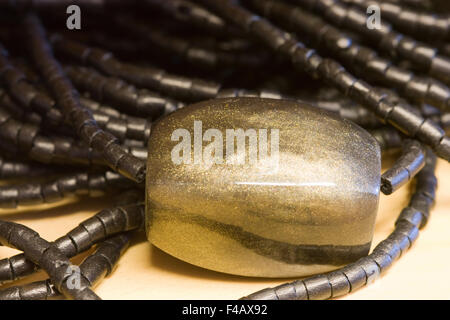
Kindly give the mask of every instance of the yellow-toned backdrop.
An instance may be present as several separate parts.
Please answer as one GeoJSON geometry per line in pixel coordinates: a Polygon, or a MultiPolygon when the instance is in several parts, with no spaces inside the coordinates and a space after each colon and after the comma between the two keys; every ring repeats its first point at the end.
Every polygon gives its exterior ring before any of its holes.
{"type": "MultiPolygon", "coordinates": [[[[196,267],[178,260],[153,247],[142,236],[136,238],[131,246],[123,256],[114,272],[94,289],[104,299],[235,299],[260,289],[287,281],[286,279],[255,279],[221,274],[196,267]]],[[[437,174],[439,181],[436,204],[432,212],[428,225],[421,231],[418,239],[410,251],[398,260],[388,272],[373,284],[341,299],[450,299],[450,164],[440,160],[438,164],[437,174]]],[[[103,208],[110,206],[112,199],[103,198],[97,199],[88,199],[82,198],[52,205],[34,207],[17,210],[0,210],[0,215],[8,220],[24,224],[34,229],[48,240],[53,240],[66,233],[80,222],[103,208]]],[[[404,188],[391,196],[381,196],[380,207],[375,230],[374,245],[383,239],[391,232],[396,217],[407,201],[408,188],[404,188]]],[[[0,247],[0,259],[15,254],[16,250],[0,247]]],[[[41,271],[25,281],[44,279],[47,275],[41,271]]],[[[80,257],[74,261],[80,262],[80,257]]]]}

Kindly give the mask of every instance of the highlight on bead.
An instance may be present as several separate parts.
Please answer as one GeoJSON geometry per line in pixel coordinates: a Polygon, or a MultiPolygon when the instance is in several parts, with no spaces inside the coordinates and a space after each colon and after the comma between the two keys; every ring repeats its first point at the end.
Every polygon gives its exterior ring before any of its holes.
{"type": "Polygon", "coordinates": [[[279,141],[280,130],[276,128],[244,128],[229,128],[224,131],[216,128],[209,128],[203,132],[202,120],[194,120],[192,134],[187,128],[178,128],[172,131],[170,139],[178,143],[174,145],[171,151],[171,159],[174,164],[195,165],[199,165],[206,169],[210,168],[213,164],[220,165],[226,165],[239,166],[247,163],[255,167],[260,167],[271,168],[271,172],[277,172],[279,165],[279,141]],[[203,148],[203,142],[213,141],[203,148]]]}

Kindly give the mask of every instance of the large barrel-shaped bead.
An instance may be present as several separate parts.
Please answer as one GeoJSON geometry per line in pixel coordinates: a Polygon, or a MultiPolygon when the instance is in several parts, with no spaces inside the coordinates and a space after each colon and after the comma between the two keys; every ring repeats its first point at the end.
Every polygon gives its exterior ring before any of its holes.
{"type": "Polygon", "coordinates": [[[233,98],[205,101],[180,109],[157,122],[153,127],[149,142],[146,189],[146,224],[148,239],[158,248],[182,260],[201,267],[231,274],[265,277],[287,277],[308,275],[331,270],[365,256],[370,248],[379,199],[380,177],[380,151],[378,143],[368,132],[352,123],[310,106],[291,101],[250,98],[233,98]]]}

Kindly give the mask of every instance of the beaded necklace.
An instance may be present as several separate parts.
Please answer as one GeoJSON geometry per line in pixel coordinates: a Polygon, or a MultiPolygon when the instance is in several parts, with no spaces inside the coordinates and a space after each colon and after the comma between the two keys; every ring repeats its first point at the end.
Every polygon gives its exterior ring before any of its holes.
{"type": "MultiPolygon", "coordinates": [[[[428,220],[437,184],[435,175],[436,157],[450,161],[450,139],[446,135],[450,122],[450,59],[445,45],[450,33],[449,13],[433,14],[438,2],[350,0],[263,0],[79,1],[81,8],[101,14],[103,20],[113,25],[111,33],[123,42],[112,44],[105,28],[78,35],[53,27],[43,27],[49,9],[62,8],[72,3],[62,1],[0,0],[0,43],[0,178],[7,181],[0,189],[0,209],[55,202],[70,196],[121,193],[115,205],[98,213],[53,242],[48,242],[26,226],[0,219],[0,244],[22,250],[22,254],[0,260],[0,284],[15,281],[43,269],[50,279],[1,289],[0,299],[46,299],[61,295],[70,299],[100,299],[91,288],[112,271],[134,234],[147,230],[149,240],[157,246],[183,260],[219,271],[251,276],[303,276],[311,273],[309,265],[321,265],[325,272],[250,294],[242,299],[328,299],[344,295],[373,282],[409,249],[428,220]],[[364,191],[375,189],[364,223],[351,219],[355,227],[373,227],[380,189],[387,196],[413,180],[414,193],[396,221],[394,231],[369,254],[371,231],[348,235],[348,244],[332,242],[333,224],[348,218],[324,207],[309,207],[298,200],[293,205],[310,214],[310,220],[270,215],[271,204],[259,211],[250,206],[262,188],[276,187],[266,195],[286,194],[286,201],[291,201],[286,185],[298,187],[304,182],[239,181],[244,189],[223,190],[223,200],[211,196],[214,187],[203,186],[196,167],[179,169],[161,162],[167,155],[166,129],[198,117],[215,125],[229,124],[235,132],[241,123],[259,123],[258,113],[267,117],[267,125],[281,123],[280,128],[297,119],[312,126],[305,135],[283,127],[280,134],[291,131],[295,141],[281,140],[283,146],[289,145],[289,152],[282,151],[282,159],[288,152],[302,161],[306,158],[334,164],[341,170],[369,164],[367,181],[355,183],[364,191]],[[210,254],[199,247],[183,253],[181,244],[168,243],[167,235],[177,237],[178,227],[193,224],[216,236],[238,241],[237,251],[250,252],[249,259],[236,267],[234,253],[214,253],[224,264],[216,267],[208,260],[191,261],[189,255],[210,254]],[[242,214],[233,220],[219,219],[208,212],[190,216],[197,201],[216,212],[230,208],[223,204],[229,195],[242,214]],[[294,244],[289,234],[316,225],[330,227],[330,236],[311,236],[311,242],[294,244]],[[255,229],[264,213],[268,222],[273,220],[295,231],[271,238],[270,232],[255,229]],[[379,5],[386,18],[379,29],[366,29],[365,7],[379,5]],[[308,137],[321,122],[331,126],[323,134],[335,142],[308,147],[308,137]],[[401,153],[389,169],[379,175],[380,151],[401,149],[401,153]],[[71,285],[71,271],[77,268],[69,259],[93,247],[97,247],[79,266],[80,278],[77,286],[71,285]],[[173,177],[186,186],[168,198],[159,191],[171,187],[160,182],[173,177]],[[127,53],[157,52],[163,59],[133,59],[119,49],[127,53]],[[279,75],[290,80],[294,75],[308,80],[303,91],[296,83],[275,82],[279,75]],[[164,25],[145,20],[138,11],[150,9],[164,25]],[[20,44],[7,34],[12,25],[18,28],[25,42],[20,44]],[[354,159],[331,162],[331,155],[346,138],[346,145],[340,146],[340,156],[354,159]],[[245,82],[239,70],[256,75],[245,82]],[[18,183],[13,181],[31,177],[37,180],[30,183],[18,183]],[[185,196],[185,205],[172,205],[185,196]],[[352,145],[355,139],[360,141],[361,150],[352,145]],[[272,263],[282,267],[270,273],[272,263]],[[260,75],[265,73],[271,81],[264,82],[260,75]],[[259,261],[269,261],[268,266],[258,265],[259,261]],[[314,85],[326,87],[324,91],[316,90],[314,85]],[[195,199],[204,193],[210,198],[195,199]],[[11,23],[9,15],[18,19],[11,23]]],[[[316,197],[328,202],[323,181],[307,185],[309,189],[324,188],[305,196],[304,202],[314,203],[316,197]]],[[[217,181],[226,180],[230,172],[217,170],[210,173],[217,181]]],[[[363,172],[348,173],[342,180],[363,177],[363,172]]],[[[227,133],[208,131],[216,139],[227,133]]],[[[218,147],[211,155],[219,165],[218,147]]],[[[252,168],[232,170],[237,176],[252,168]]],[[[335,205],[343,194],[335,192],[335,205]]],[[[253,129],[244,128],[249,140],[253,129]]],[[[360,204],[356,198],[347,209],[360,204]]],[[[286,165],[290,175],[296,169],[286,165]]]]}

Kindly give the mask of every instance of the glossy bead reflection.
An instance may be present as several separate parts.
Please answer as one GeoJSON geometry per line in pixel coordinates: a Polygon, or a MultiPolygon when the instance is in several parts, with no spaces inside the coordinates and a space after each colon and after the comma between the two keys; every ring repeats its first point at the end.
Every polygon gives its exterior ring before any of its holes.
{"type": "Polygon", "coordinates": [[[368,254],[378,205],[380,176],[380,152],[378,144],[366,131],[351,123],[309,106],[290,101],[244,98],[207,100],[178,110],[155,124],[150,137],[147,170],[147,232],[149,240],[160,249],[180,259],[205,268],[238,275],[271,277],[299,276],[330,270],[368,254]],[[239,133],[247,134],[242,141],[239,137],[239,133]]]}

